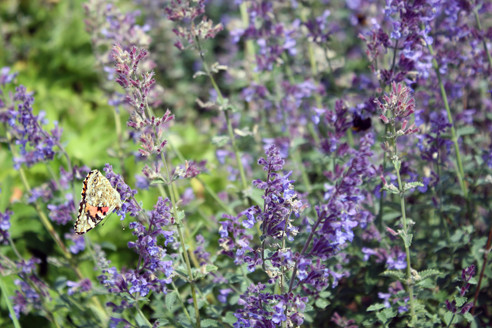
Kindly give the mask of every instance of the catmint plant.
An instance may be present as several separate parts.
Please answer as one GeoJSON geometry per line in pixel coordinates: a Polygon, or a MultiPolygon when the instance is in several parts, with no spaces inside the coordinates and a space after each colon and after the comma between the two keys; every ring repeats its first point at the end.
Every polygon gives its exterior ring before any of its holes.
{"type": "Polygon", "coordinates": [[[380,326],[389,327],[490,326],[489,256],[492,243],[490,223],[492,180],[492,108],[490,76],[492,65],[491,3],[481,0],[378,1],[168,0],[84,0],[72,2],[32,3],[16,6],[0,3],[0,28],[4,32],[0,62],[0,326],[77,327],[345,327],[380,326]],[[103,192],[88,172],[105,177],[103,192]],[[97,206],[88,200],[94,192],[101,199],[97,206]]]}
{"type": "Polygon", "coordinates": [[[406,272],[404,281],[409,300],[410,320],[410,325],[415,327],[417,318],[414,292],[415,276],[419,274],[411,267],[411,257],[410,248],[412,243],[413,234],[411,229],[415,222],[407,218],[406,209],[405,194],[418,186],[424,186],[419,182],[404,182],[401,175],[402,158],[398,149],[398,141],[401,137],[411,135],[417,133],[418,129],[414,123],[408,123],[415,110],[415,101],[412,96],[410,88],[403,84],[393,82],[391,86],[391,91],[389,95],[384,95],[382,100],[375,100],[380,113],[380,118],[383,123],[389,127],[389,131],[382,146],[383,150],[388,153],[388,158],[392,162],[397,178],[397,186],[387,182],[385,177],[381,176],[384,185],[384,189],[395,194],[400,198],[401,222],[402,230],[398,230],[397,234],[402,238],[405,250],[406,261],[406,265],[400,269],[406,268],[406,272]]]}

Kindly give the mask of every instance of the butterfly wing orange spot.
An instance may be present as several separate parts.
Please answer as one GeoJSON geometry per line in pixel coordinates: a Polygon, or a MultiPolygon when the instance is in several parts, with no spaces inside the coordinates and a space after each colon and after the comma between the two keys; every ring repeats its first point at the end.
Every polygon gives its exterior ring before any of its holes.
{"type": "Polygon", "coordinates": [[[104,215],[103,216],[107,215],[108,211],[109,211],[109,207],[99,207],[100,212],[104,215]]]}
{"type": "Polygon", "coordinates": [[[86,212],[88,212],[91,217],[96,217],[97,211],[98,213],[98,208],[90,205],[86,204],[86,212]]]}

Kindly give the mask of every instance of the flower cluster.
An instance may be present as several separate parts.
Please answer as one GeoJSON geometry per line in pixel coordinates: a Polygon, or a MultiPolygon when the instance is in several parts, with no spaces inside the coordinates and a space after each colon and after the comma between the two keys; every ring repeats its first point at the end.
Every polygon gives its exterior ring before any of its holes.
{"type": "Polygon", "coordinates": [[[213,21],[204,16],[206,0],[191,1],[189,0],[171,0],[165,9],[168,19],[182,25],[178,25],[172,30],[178,38],[174,45],[180,50],[184,50],[185,48],[183,41],[193,45],[195,44],[196,38],[201,39],[210,39],[215,37],[223,28],[221,23],[214,25],[213,21]],[[197,18],[201,18],[198,23],[194,22],[197,18]]]}
{"type": "Polygon", "coordinates": [[[282,64],[284,61],[282,55],[287,54],[293,56],[297,53],[296,40],[300,24],[300,20],[295,20],[291,25],[281,22],[275,17],[275,1],[251,0],[246,1],[248,6],[249,24],[246,29],[236,29],[231,32],[233,39],[237,42],[242,38],[245,40],[251,40],[255,41],[259,49],[256,55],[256,71],[268,71],[273,69],[274,65],[282,64]]]}
{"type": "MultiPolygon", "coordinates": [[[[128,247],[134,250],[139,255],[136,269],[129,269],[119,273],[116,267],[109,267],[109,262],[101,263],[100,268],[103,274],[99,276],[99,281],[106,286],[111,293],[127,293],[131,298],[144,297],[151,291],[158,293],[167,293],[166,285],[170,283],[174,272],[172,260],[166,258],[166,247],[173,242],[173,231],[168,231],[164,228],[173,223],[174,219],[170,213],[169,200],[164,200],[160,197],[153,210],[146,214],[148,221],[147,226],[139,221],[135,221],[129,224],[137,240],[128,243],[128,247]],[[161,235],[164,240],[163,245],[159,239],[161,235]]],[[[123,301],[119,307],[126,307],[131,306],[123,301]]]]}
{"type": "MultiPolygon", "coordinates": [[[[327,203],[316,206],[317,220],[311,229],[311,236],[307,239],[312,242],[309,248],[305,248],[305,252],[296,257],[296,265],[298,284],[306,288],[311,287],[312,293],[317,295],[328,286],[331,277],[333,287],[337,286],[339,280],[350,273],[344,271],[340,265],[335,265],[334,269],[328,268],[325,262],[335,256],[344,257],[342,250],[351,244],[354,237],[354,229],[358,226],[365,228],[371,223],[372,215],[367,211],[360,208],[365,198],[364,193],[361,188],[363,181],[371,179],[376,175],[376,170],[371,164],[369,159],[372,155],[371,148],[374,142],[372,133],[367,133],[360,140],[360,145],[358,151],[345,146],[343,155],[350,155],[348,161],[342,166],[336,165],[333,171],[326,172],[325,176],[336,183],[332,185],[326,184],[325,198],[327,203]]],[[[343,117],[339,117],[342,123],[346,121],[343,117]]]]}
{"type": "MultiPolygon", "coordinates": [[[[146,33],[148,27],[138,25],[136,21],[141,12],[137,11],[123,13],[114,5],[113,1],[103,0],[91,0],[84,3],[85,15],[86,16],[85,23],[86,29],[90,34],[94,49],[98,55],[96,58],[106,73],[108,80],[114,80],[115,70],[112,64],[112,59],[109,53],[113,44],[118,44],[127,49],[133,46],[147,48],[151,41],[150,37],[146,33]]],[[[151,62],[145,62],[146,67],[150,67],[151,62]]]]}
{"type": "Polygon", "coordinates": [[[18,274],[21,279],[15,280],[15,285],[19,286],[20,288],[12,298],[12,299],[14,305],[13,308],[18,319],[21,313],[26,314],[33,310],[39,310],[43,309],[43,299],[48,299],[50,298],[47,285],[40,279],[35,272],[36,268],[36,264],[40,264],[40,260],[32,257],[29,261],[22,260],[17,263],[18,274]]]}
{"type": "Polygon", "coordinates": [[[234,316],[238,319],[234,326],[236,328],[261,327],[278,327],[285,323],[287,327],[300,326],[304,321],[304,313],[308,299],[292,293],[288,293],[281,295],[276,295],[268,292],[266,285],[259,283],[256,285],[250,285],[245,294],[242,294],[237,304],[243,307],[235,312],[234,316]]]}
{"type": "MultiPolygon", "coordinates": [[[[52,160],[55,154],[55,149],[60,141],[61,131],[56,121],[54,128],[49,132],[45,131],[45,126],[48,122],[44,117],[44,111],[35,116],[33,109],[34,97],[24,86],[20,85],[15,87],[15,93],[8,98],[0,100],[0,122],[7,124],[9,131],[8,139],[10,143],[18,146],[20,153],[14,157],[14,168],[19,169],[21,165],[25,165],[29,167],[37,163],[52,160]]],[[[16,74],[10,74],[8,69],[2,68],[2,84],[11,83],[16,74]]]]}
{"type": "Polygon", "coordinates": [[[147,51],[143,49],[139,49],[132,47],[130,51],[123,50],[120,46],[114,45],[112,52],[112,57],[115,62],[117,77],[116,81],[126,90],[126,101],[133,109],[130,114],[130,119],[127,124],[137,132],[138,138],[141,143],[140,151],[141,155],[147,157],[153,154],[160,154],[167,142],[163,136],[164,129],[174,117],[168,109],[161,118],[155,118],[150,109],[148,97],[155,83],[153,72],[139,72],[139,65],[143,59],[147,56],[147,51]]]}
{"type": "Polygon", "coordinates": [[[113,187],[117,190],[120,195],[123,204],[121,208],[118,213],[123,219],[128,211],[132,217],[137,217],[141,211],[141,207],[136,201],[134,196],[136,195],[137,191],[130,188],[124,181],[122,177],[114,172],[112,167],[110,164],[106,164],[104,168],[105,176],[110,182],[113,187]]]}
{"type": "Polygon", "coordinates": [[[8,210],[7,209],[4,213],[0,212],[0,244],[8,244],[9,234],[9,230],[11,225],[10,220],[11,215],[12,216],[13,212],[8,210]]]}
{"type": "Polygon", "coordinates": [[[394,81],[391,86],[391,94],[383,96],[383,103],[378,99],[374,100],[380,112],[380,117],[384,124],[389,124],[391,119],[391,124],[395,124],[395,120],[402,120],[401,128],[396,133],[399,135],[406,135],[416,133],[419,129],[415,127],[415,123],[408,127],[408,121],[404,119],[406,118],[415,112],[415,101],[411,93],[410,88],[400,83],[396,84],[394,81]],[[387,115],[388,111],[391,115],[387,115]]]}
{"type": "Polygon", "coordinates": [[[460,288],[459,292],[460,300],[459,299],[460,305],[458,305],[456,300],[451,301],[447,300],[445,302],[447,310],[454,314],[458,313],[463,315],[467,313],[473,306],[472,302],[465,303],[466,301],[465,295],[468,291],[470,287],[470,281],[475,274],[476,273],[476,269],[475,265],[472,265],[462,270],[461,277],[463,284],[460,288]]]}

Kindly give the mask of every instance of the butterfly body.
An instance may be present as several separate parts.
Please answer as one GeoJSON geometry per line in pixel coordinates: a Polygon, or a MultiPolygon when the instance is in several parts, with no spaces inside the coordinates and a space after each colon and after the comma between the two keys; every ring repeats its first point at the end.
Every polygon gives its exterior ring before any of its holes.
{"type": "Polygon", "coordinates": [[[111,184],[107,178],[97,170],[92,170],[86,177],[83,183],[78,217],[75,223],[74,229],[76,234],[83,234],[94,228],[98,224],[108,215],[122,206],[120,195],[111,185],[111,184]]]}

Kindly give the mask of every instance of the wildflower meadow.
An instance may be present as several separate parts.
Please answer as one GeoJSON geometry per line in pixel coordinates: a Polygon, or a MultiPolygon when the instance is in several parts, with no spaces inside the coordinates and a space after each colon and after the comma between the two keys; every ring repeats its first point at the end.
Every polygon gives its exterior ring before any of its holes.
{"type": "Polygon", "coordinates": [[[0,2],[0,298],[0,327],[197,327],[313,327],[492,327],[492,66],[492,2],[485,0],[5,0],[0,2]]]}

